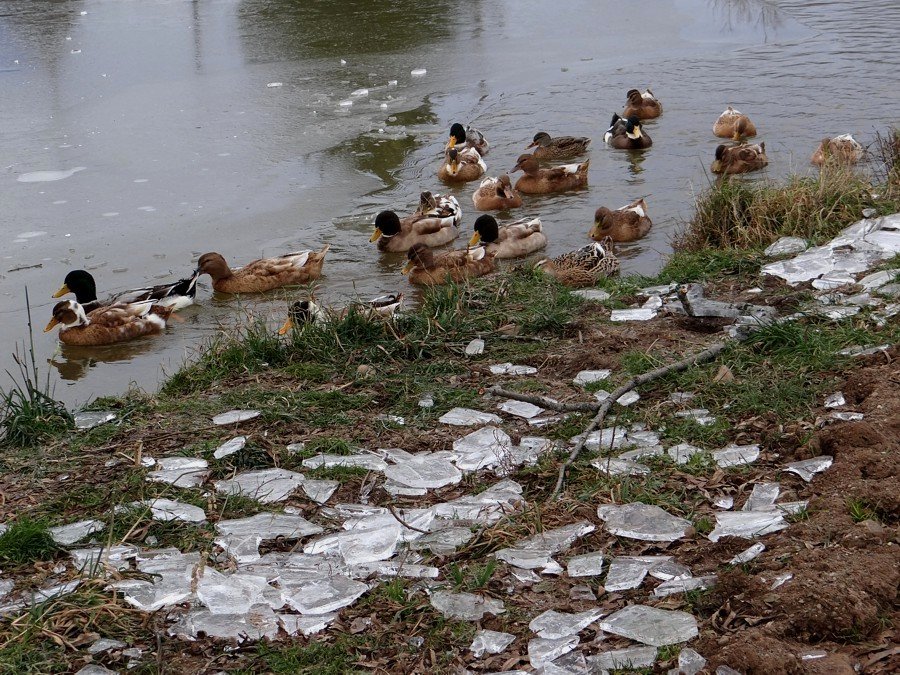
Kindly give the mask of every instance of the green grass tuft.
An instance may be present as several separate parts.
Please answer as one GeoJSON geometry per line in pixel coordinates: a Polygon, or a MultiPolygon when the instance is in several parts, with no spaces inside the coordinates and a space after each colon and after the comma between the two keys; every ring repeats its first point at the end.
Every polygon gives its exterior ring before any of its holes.
{"type": "Polygon", "coordinates": [[[0,561],[13,564],[23,564],[54,559],[61,549],[53,540],[45,523],[24,516],[10,524],[8,528],[0,537],[0,561]]]}

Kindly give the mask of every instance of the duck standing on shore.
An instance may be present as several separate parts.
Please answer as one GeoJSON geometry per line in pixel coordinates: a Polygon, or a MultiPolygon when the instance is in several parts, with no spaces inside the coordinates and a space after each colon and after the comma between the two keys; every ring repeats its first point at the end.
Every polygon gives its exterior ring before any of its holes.
{"type": "Polygon", "coordinates": [[[649,135],[644,132],[639,118],[633,115],[626,119],[614,112],[608,131],[604,135],[604,142],[616,149],[635,150],[641,150],[651,147],[652,141],[649,135]]]}
{"type": "Polygon", "coordinates": [[[658,117],[662,114],[662,106],[660,102],[648,88],[643,93],[636,89],[630,89],[626,95],[627,101],[622,114],[624,118],[635,116],[641,120],[654,119],[658,117]]]}
{"type": "Polygon", "coordinates": [[[582,163],[564,165],[545,169],[541,168],[536,158],[530,154],[524,154],[519,156],[516,164],[511,173],[522,170],[524,175],[518,179],[514,189],[525,194],[543,194],[566,191],[586,187],[588,183],[588,177],[589,159],[582,163]]]}
{"type": "Polygon", "coordinates": [[[475,246],[482,243],[487,251],[493,253],[497,259],[506,259],[524,256],[546,247],[547,239],[542,230],[540,218],[524,218],[500,225],[492,215],[481,215],[475,222],[473,235],[469,242],[469,246],[475,246]]]}
{"type": "Polygon", "coordinates": [[[495,270],[494,260],[495,255],[482,247],[453,251],[436,256],[430,249],[421,244],[416,244],[408,250],[408,262],[401,272],[407,276],[412,284],[433,286],[483,276],[495,270]]]}
{"type": "Polygon", "coordinates": [[[284,286],[302,284],[319,278],[325,257],[331,245],[326,244],[320,251],[300,251],[279,256],[255,260],[240,268],[230,268],[222,255],[215,252],[203,254],[198,261],[198,269],[201,274],[209,274],[213,282],[213,288],[218,292],[234,294],[263,292],[284,286]]]}
{"type": "Polygon", "coordinates": [[[98,346],[114,344],[134,339],[146,335],[162,333],[166,327],[166,323],[174,308],[162,306],[151,300],[133,303],[121,303],[101,307],[86,313],[84,309],[76,300],[65,300],[56,304],[52,311],[53,316],[43,331],[48,332],[58,325],[64,326],[59,332],[59,338],[64,344],[83,346],[98,346]]]}
{"type": "Polygon", "coordinates": [[[507,210],[520,207],[523,202],[522,198],[513,187],[508,174],[502,174],[496,178],[490,177],[483,179],[479,187],[473,195],[473,203],[476,209],[481,211],[496,210],[507,210]]]}
{"type": "Polygon", "coordinates": [[[402,219],[393,211],[388,210],[380,212],[375,218],[375,229],[369,242],[377,242],[377,248],[381,251],[403,252],[408,250],[413,244],[422,243],[429,247],[441,246],[451,242],[459,236],[458,226],[461,221],[461,209],[455,197],[451,196],[433,195],[429,192],[423,192],[420,196],[420,205],[415,213],[402,219]]]}
{"type": "Polygon", "coordinates": [[[647,214],[647,206],[645,200],[641,198],[627,205],[615,210],[604,207],[598,208],[595,213],[594,224],[589,233],[590,237],[596,241],[600,241],[609,236],[614,242],[628,242],[636,240],[646,235],[652,226],[652,222],[647,214]]]}
{"type": "Polygon", "coordinates": [[[77,302],[85,312],[90,312],[100,307],[116,304],[140,302],[147,300],[155,300],[158,305],[171,307],[176,311],[192,304],[196,294],[196,283],[200,273],[196,270],[191,276],[169,284],[163,284],[124,291],[114,294],[104,301],[97,299],[96,283],[92,275],[84,270],[73,270],[67,274],[61,287],[52,297],[59,298],[69,293],[74,293],[77,302]]]}
{"type": "Polygon", "coordinates": [[[595,242],[552,259],[544,259],[538,262],[536,267],[543,272],[552,276],[565,286],[572,288],[580,288],[596,284],[600,279],[615,275],[619,272],[620,264],[614,252],[614,245],[611,238],[607,237],[599,243],[595,242]]]}
{"type": "Polygon", "coordinates": [[[562,160],[575,158],[586,153],[591,142],[591,138],[585,137],[562,136],[554,138],[542,131],[534,135],[532,143],[528,145],[526,149],[535,148],[533,155],[540,160],[562,160]]]}

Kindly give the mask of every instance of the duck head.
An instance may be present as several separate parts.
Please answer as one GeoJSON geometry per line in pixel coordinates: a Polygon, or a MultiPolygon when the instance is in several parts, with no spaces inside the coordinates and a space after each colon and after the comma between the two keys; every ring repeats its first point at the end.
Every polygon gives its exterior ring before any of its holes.
{"type": "Polygon", "coordinates": [[[475,222],[474,227],[474,233],[468,244],[470,246],[477,246],[482,240],[486,243],[491,243],[497,240],[499,236],[499,228],[496,220],[493,216],[485,214],[478,217],[475,222]]]}
{"type": "Polygon", "coordinates": [[[530,148],[538,146],[545,146],[550,144],[552,140],[549,134],[543,131],[536,133],[531,144],[526,147],[530,148]]]}
{"type": "Polygon", "coordinates": [[[387,238],[395,235],[400,232],[401,225],[400,220],[396,213],[389,210],[378,213],[375,220],[375,229],[369,241],[374,242],[383,236],[387,238]]]}
{"type": "Polygon", "coordinates": [[[432,252],[428,247],[421,243],[417,243],[410,248],[407,255],[408,261],[402,270],[402,274],[407,275],[411,272],[414,267],[419,266],[425,269],[430,269],[434,264],[434,260],[432,252]]]}
{"type": "Polygon", "coordinates": [[[53,329],[56,325],[63,325],[67,327],[88,325],[90,322],[80,304],[73,300],[67,300],[57,303],[53,308],[52,313],[52,317],[43,331],[48,332],[53,329]]]}
{"type": "Polygon", "coordinates": [[[282,336],[296,326],[300,327],[316,321],[319,317],[321,313],[321,309],[316,303],[311,300],[304,300],[294,302],[289,306],[287,319],[277,333],[282,336]]]}
{"type": "Polygon", "coordinates": [[[634,140],[642,138],[641,123],[637,116],[632,115],[626,119],[626,136],[630,139],[634,140]]]}
{"type": "Polygon", "coordinates": [[[69,293],[74,293],[78,303],[86,304],[97,300],[96,287],[95,281],[92,275],[88,272],[84,270],[75,270],[68,273],[65,278],[63,284],[59,289],[52,297],[59,298],[69,293]]]}
{"type": "Polygon", "coordinates": [[[209,274],[214,282],[220,279],[224,279],[233,276],[230,268],[222,255],[216,252],[210,252],[202,255],[198,260],[197,270],[202,274],[209,274]]]}
{"type": "Polygon", "coordinates": [[[466,131],[462,124],[458,123],[451,124],[450,135],[446,148],[450,149],[458,145],[465,144],[467,139],[466,131]]]}
{"type": "Polygon", "coordinates": [[[532,154],[523,154],[518,157],[516,164],[510,172],[513,173],[520,170],[529,175],[539,172],[539,164],[532,154]]]}

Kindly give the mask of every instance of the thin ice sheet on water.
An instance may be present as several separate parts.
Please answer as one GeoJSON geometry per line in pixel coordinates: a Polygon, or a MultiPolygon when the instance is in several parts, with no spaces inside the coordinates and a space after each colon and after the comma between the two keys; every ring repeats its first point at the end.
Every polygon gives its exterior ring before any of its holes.
{"type": "Polygon", "coordinates": [[[598,458],[591,461],[591,465],[609,476],[631,476],[648,475],[650,472],[650,468],[629,459],[613,458],[598,458]]]}
{"type": "Polygon", "coordinates": [[[213,455],[215,459],[221,459],[237,452],[244,448],[246,441],[246,436],[238,436],[229,440],[222,444],[214,451],[213,455]]]}
{"type": "Polygon", "coordinates": [[[446,591],[435,591],[430,597],[430,604],[446,618],[470,621],[480,621],[485,614],[499,615],[505,611],[502,601],[487,597],[470,593],[453,593],[446,591]]]}
{"type": "Polygon", "coordinates": [[[214,416],[212,420],[213,424],[220,426],[225,425],[238,423],[250,420],[259,416],[261,412],[257,410],[234,410],[214,416]]]}
{"type": "Polygon", "coordinates": [[[218,492],[229,495],[249,497],[263,503],[271,503],[284,500],[303,482],[304,478],[303,474],[278,468],[245,472],[237,475],[232,479],[216,481],[215,487],[218,492]]]}
{"type": "Polygon", "coordinates": [[[105,524],[99,520],[88,519],[65,525],[53,527],[49,529],[50,536],[56,543],[65,546],[72,545],[93,533],[104,529],[105,524]]]}
{"type": "Polygon", "coordinates": [[[666,610],[640,605],[630,605],[601,620],[600,627],[604,631],[656,647],[661,647],[688,641],[698,635],[697,621],[693,616],[684,612],[666,610]]]}
{"type": "Polygon", "coordinates": [[[85,411],[74,413],[74,422],[76,429],[83,430],[87,430],[103,424],[107,423],[116,419],[116,413],[109,411],[85,411]]]}
{"type": "Polygon", "coordinates": [[[283,593],[286,602],[294,609],[302,614],[309,615],[317,615],[328,614],[336,611],[351,604],[369,589],[367,584],[341,576],[334,576],[332,578],[299,585],[291,588],[283,593]]]}
{"type": "Polygon", "coordinates": [[[528,641],[528,655],[532,666],[536,668],[540,668],[571,651],[577,646],[580,641],[578,635],[564,637],[555,639],[535,638],[528,641]]]}
{"type": "Polygon", "coordinates": [[[600,370],[583,370],[576,374],[576,375],[572,382],[577,386],[584,386],[588,384],[608,379],[611,374],[611,370],[605,369],[600,370]]]}
{"type": "Polygon", "coordinates": [[[472,643],[469,648],[473,653],[476,658],[480,658],[485,654],[496,654],[501,653],[511,644],[515,641],[515,636],[508,633],[482,629],[476,633],[472,643]]]}
{"type": "Polygon", "coordinates": [[[657,506],[640,503],[631,503],[623,505],[607,504],[598,506],[598,516],[606,522],[606,528],[611,534],[646,541],[674,541],[688,534],[692,528],[690,521],[672,515],[657,506]]]}
{"type": "Polygon", "coordinates": [[[439,422],[455,426],[473,426],[489,424],[498,424],[502,421],[500,417],[491,413],[487,413],[471,409],[458,407],[452,409],[439,418],[439,422]]]}
{"type": "Polygon", "coordinates": [[[712,587],[716,581],[716,575],[708,575],[708,576],[685,578],[687,579],[674,579],[664,582],[656,587],[653,592],[654,597],[664,597],[675,594],[699,590],[706,590],[712,587]]]}
{"type": "Polygon", "coordinates": [[[724,468],[748,464],[757,460],[760,453],[760,449],[758,445],[728,445],[721,449],[712,452],[713,459],[719,467],[724,468]]]}
{"type": "Polygon", "coordinates": [[[804,481],[809,482],[812,480],[815,474],[826,470],[833,464],[833,457],[824,455],[787,464],[782,471],[793,473],[801,477],[804,481]]]}
{"type": "Polygon", "coordinates": [[[247,640],[256,641],[264,638],[273,639],[277,636],[278,624],[274,613],[269,605],[257,604],[246,613],[234,614],[214,614],[205,609],[198,608],[190,610],[175,624],[168,631],[170,635],[192,640],[203,634],[210,637],[235,640],[239,642],[247,640]]]}
{"type": "Polygon", "coordinates": [[[575,635],[603,616],[604,611],[596,609],[592,609],[576,613],[559,612],[554,610],[548,610],[535,617],[529,624],[529,628],[541,638],[554,639],[575,635]]]}
{"type": "Polygon", "coordinates": [[[538,369],[532,366],[514,364],[508,362],[504,363],[491,365],[489,368],[491,373],[497,375],[510,375],[517,376],[534,374],[538,372],[538,369]]]}
{"type": "Polygon", "coordinates": [[[509,414],[526,419],[531,419],[544,412],[543,408],[527,402],[511,400],[507,400],[497,405],[498,409],[509,414]]]}
{"type": "Polygon", "coordinates": [[[639,308],[625,309],[615,309],[611,311],[610,320],[614,322],[635,321],[645,321],[653,319],[657,314],[657,310],[652,308],[644,307],[639,308]]]}
{"type": "Polygon", "coordinates": [[[197,487],[203,483],[208,473],[208,461],[199,458],[181,457],[163,457],[158,459],[155,465],[157,469],[147,474],[147,481],[168,483],[178,487],[197,487]]]}
{"type": "Polygon", "coordinates": [[[306,479],[301,484],[301,488],[305,495],[311,500],[317,503],[322,504],[326,503],[328,500],[340,486],[340,482],[335,480],[314,480],[306,479]]]}
{"type": "Polygon", "coordinates": [[[462,472],[447,457],[430,453],[423,453],[410,460],[399,464],[388,466],[384,472],[385,476],[393,482],[413,488],[435,489],[449,485],[459,483],[462,478],[462,472]]]}
{"type": "Polygon", "coordinates": [[[708,536],[711,541],[715,542],[724,536],[734,536],[748,539],[768,534],[787,528],[789,524],[784,520],[782,511],[776,511],[720,512],[716,514],[716,526],[708,536]]]}
{"type": "Polygon", "coordinates": [[[369,471],[382,472],[388,467],[387,463],[379,457],[373,454],[364,453],[364,454],[343,455],[329,454],[318,454],[302,461],[302,467],[313,469],[318,468],[349,467],[362,468],[369,471]]]}
{"type": "Polygon", "coordinates": [[[602,652],[586,658],[587,663],[591,668],[592,673],[603,673],[614,670],[651,668],[656,660],[657,650],[653,647],[629,647],[621,649],[602,652]]]}
{"type": "Polygon", "coordinates": [[[757,511],[768,510],[774,504],[780,494],[780,485],[777,483],[759,483],[754,486],[750,495],[742,508],[743,511],[757,511]]]}
{"type": "Polygon", "coordinates": [[[604,560],[604,554],[601,552],[595,552],[574,556],[567,561],[567,573],[569,577],[599,576],[602,572],[604,560]]]}

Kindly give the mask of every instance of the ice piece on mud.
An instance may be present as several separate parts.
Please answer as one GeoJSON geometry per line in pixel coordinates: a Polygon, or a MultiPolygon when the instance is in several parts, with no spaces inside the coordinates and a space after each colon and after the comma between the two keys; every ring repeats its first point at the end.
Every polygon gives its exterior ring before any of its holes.
{"type": "Polygon", "coordinates": [[[663,307],[664,303],[661,297],[657,295],[651,295],[641,306],[641,308],[646,309],[650,309],[657,310],[663,307]]]}
{"type": "Polygon", "coordinates": [[[780,485],[777,483],[759,483],[754,486],[750,495],[742,508],[743,511],[758,511],[767,510],[773,505],[780,494],[780,485]]]}
{"type": "Polygon", "coordinates": [[[823,405],[827,408],[836,408],[845,405],[846,401],[844,396],[842,392],[838,391],[831,395],[826,398],[823,405]]]}
{"type": "Polygon", "coordinates": [[[523,502],[521,485],[511,480],[504,480],[484,491],[474,495],[465,495],[452,501],[436,504],[433,508],[434,514],[436,518],[470,520],[486,524],[492,524],[501,519],[503,515],[511,513],[523,502]]]}
{"type": "Polygon", "coordinates": [[[734,556],[729,562],[729,564],[735,565],[747,563],[759,556],[765,549],[765,545],[761,543],[756,543],[751,546],[742,552],[734,556]]]}
{"type": "Polygon", "coordinates": [[[105,524],[97,520],[89,519],[65,525],[53,527],[49,529],[50,536],[58,544],[65,546],[72,545],[93,533],[104,529],[105,524]]]}
{"type": "Polygon", "coordinates": [[[367,584],[341,576],[334,576],[329,579],[293,586],[287,591],[283,591],[284,600],[294,609],[304,615],[319,615],[331,613],[351,604],[369,589],[367,584]]]}
{"type": "Polygon", "coordinates": [[[653,647],[629,647],[621,649],[602,652],[592,656],[588,656],[586,660],[591,669],[592,673],[603,673],[615,670],[629,670],[645,668],[651,668],[656,660],[657,650],[653,647]]]}
{"type": "Polygon", "coordinates": [[[262,603],[251,608],[249,612],[237,614],[214,614],[205,609],[192,609],[182,617],[180,621],[169,628],[168,634],[189,639],[196,639],[199,635],[204,634],[209,637],[237,640],[239,642],[246,640],[256,641],[264,638],[273,639],[277,636],[278,624],[275,615],[270,606],[262,603]]]}
{"type": "Polygon", "coordinates": [[[199,507],[164,498],[157,498],[143,502],[136,502],[135,505],[144,505],[150,508],[152,516],[155,520],[166,521],[177,520],[185,522],[196,523],[201,523],[206,521],[206,515],[203,509],[199,507]]]}
{"type": "Polygon", "coordinates": [[[809,482],[812,480],[815,474],[826,470],[833,464],[833,457],[824,455],[787,464],[782,471],[794,473],[801,477],[804,481],[809,482]]]}
{"type": "Polygon", "coordinates": [[[815,289],[822,290],[832,290],[847,285],[855,283],[855,277],[847,273],[836,271],[824,273],[821,277],[813,280],[811,284],[815,289]]]}
{"type": "Polygon", "coordinates": [[[603,616],[604,611],[595,609],[575,613],[569,613],[547,610],[533,619],[529,624],[529,628],[541,638],[554,639],[575,635],[603,616]]]}
{"type": "Polygon", "coordinates": [[[263,503],[271,503],[284,500],[303,482],[304,478],[303,474],[278,468],[246,472],[238,474],[232,479],[216,481],[215,486],[216,491],[229,495],[238,495],[251,498],[263,503]]]}
{"type": "Polygon", "coordinates": [[[611,370],[605,369],[599,370],[583,370],[578,373],[573,380],[573,384],[577,386],[584,386],[591,383],[601,381],[607,379],[611,374],[611,370]]]}
{"type": "Polygon", "coordinates": [[[591,461],[590,465],[611,476],[619,476],[623,475],[630,476],[646,475],[650,473],[650,468],[646,466],[628,459],[612,458],[598,458],[591,461]]]}
{"type": "Polygon", "coordinates": [[[303,460],[302,465],[307,468],[355,467],[377,472],[382,472],[387,468],[387,463],[379,457],[373,454],[364,454],[345,455],[321,454],[303,460]]]}
{"type": "Polygon", "coordinates": [[[102,666],[95,664],[87,664],[75,673],[75,675],[116,675],[116,671],[110,670],[102,666]]]}
{"type": "Polygon", "coordinates": [[[176,487],[196,487],[202,484],[208,474],[208,462],[202,459],[176,456],[159,458],[156,462],[157,469],[147,474],[147,481],[169,483],[176,487]]]}
{"type": "Polygon", "coordinates": [[[457,426],[471,426],[489,424],[497,424],[502,421],[500,417],[496,415],[470,409],[457,407],[452,409],[438,419],[442,423],[457,426]]]}
{"type": "Polygon", "coordinates": [[[693,456],[701,452],[701,449],[687,443],[681,443],[667,448],[667,453],[675,462],[675,463],[680,465],[688,463],[693,456]]]}
{"type": "Polygon", "coordinates": [[[893,281],[897,274],[897,270],[883,270],[865,276],[858,281],[857,284],[865,289],[870,291],[880,288],[893,281]]]}
{"type": "Polygon", "coordinates": [[[97,654],[114,649],[120,649],[126,647],[126,643],[118,640],[103,638],[99,638],[89,646],[87,650],[89,654],[97,654]]]}
{"type": "Polygon", "coordinates": [[[457,456],[455,463],[458,468],[463,471],[474,471],[483,468],[497,465],[510,460],[512,441],[508,434],[494,426],[486,426],[453,442],[453,449],[457,456]]]}
{"type": "Polygon", "coordinates": [[[772,511],[760,511],[720,512],[716,514],[716,528],[707,536],[714,543],[724,536],[733,536],[750,539],[754,537],[772,533],[787,528],[789,524],[784,520],[782,512],[776,510],[772,511]]]}
{"type": "Polygon", "coordinates": [[[435,591],[430,597],[430,604],[447,618],[471,621],[480,621],[486,613],[497,615],[505,611],[502,601],[470,593],[453,593],[445,591],[435,591]]]}
{"type": "Polygon", "coordinates": [[[722,665],[717,668],[714,675],[742,675],[742,673],[736,670],[731,668],[728,666],[722,665]]]}
{"type": "Polygon", "coordinates": [[[576,523],[547,530],[516,542],[515,547],[519,549],[534,550],[545,550],[555,553],[567,550],[575,540],[594,531],[596,526],[587,521],[580,521],[576,523]]]}
{"type": "Polygon", "coordinates": [[[217,415],[212,420],[213,424],[221,426],[222,425],[234,424],[250,420],[259,416],[261,412],[257,410],[233,410],[228,412],[217,415]]]}
{"type": "Polygon", "coordinates": [[[679,284],[673,282],[673,283],[651,286],[640,289],[637,293],[638,295],[649,296],[664,296],[669,294],[676,290],[679,284]]]}
{"type": "Polygon", "coordinates": [[[288,635],[296,635],[301,634],[308,637],[320,632],[325,629],[339,616],[336,612],[322,615],[305,616],[294,614],[276,614],[276,618],[288,635]]]}
{"type": "Polygon", "coordinates": [[[688,534],[693,529],[690,521],[672,515],[657,506],[640,503],[631,503],[626,505],[607,504],[598,506],[598,516],[605,521],[607,530],[614,535],[646,541],[674,541],[688,534]]]}
{"type": "Polygon", "coordinates": [[[765,249],[764,254],[770,257],[800,253],[806,250],[808,246],[806,240],[796,237],[782,237],[765,249]]]}
{"type": "Polygon", "coordinates": [[[91,573],[96,568],[103,568],[107,567],[119,570],[124,569],[130,566],[129,559],[134,558],[137,551],[136,547],[129,545],[117,545],[117,546],[80,549],[70,551],[75,567],[85,573],[91,573]]]}
{"type": "Polygon", "coordinates": [[[788,572],[777,575],[773,581],[770,588],[773,590],[776,589],[789,581],[794,577],[793,573],[788,572]]]}
{"type": "Polygon", "coordinates": [[[828,416],[832,419],[840,421],[850,422],[861,421],[864,417],[863,413],[853,412],[833,412],[828,416]]]}
{"type": "Polygon", "coordinates": [[[561,572],[562,568],[552,559],[551,554],[548,550],[536,549],[538,550],[513,548],[504,548],[494,552],[496,558],[518,568],[529,570],[539,569],[544,573],[556,574],[561,572]]]}
{"type": "Polygon", "coordinates": [[[752,463],[758,459],[760,452],[759,445],[729,445],[712,453],[713,458],[719,467],[725,468],[752,463]]]}
{"type": "Polygon", "coordinates": [[[639,557],[616,557],[611,560],[608,574],[603,586],[607,592],[613,592],[633,589],[640,586],[653,564],[639,557]]]}
{"type": "Polygon", "coordinates": [[[528,653],[531,664],[534,668],[540,668],[574,649],[580,641],[578,635],[569,636],[555,639],[535,638],[528,641],[528,653]]]}
{"type": "Polygon", "coordinates": [[[489,630],[482,629],[477,632],[471,645],[469,648],[473,653],[476,658],[480,658],[485,654],[495,654],[502,653],[511,644],[515,641],[515,636],[511,634],[489,630]]]}
{"type": "Polygon", "coordinates": [[[680,651],[678,659],[678,667],[675,671],[676,675],[696,675],[705,667],[707,660],[694,650],[690,648],[685,648],[680,651]]]}
{"type": "Polygon", "coordinates": [[[302,490],[310,500],[320,504],[325,504],[328,500],[341,485],[339,481],[333,480],[313,480],[307,479],[300,484],[302,490]]]}
{"type": "Polygon", "coordinates": [[[653,594],[656,597],[664,597],[678,593],[684,593],[697,590],[706,590],[712,587],[716,581],[716,575],[709,575],[709,576],[685,578],[686,579],[673,579],[662,583],[654,589],[653,594]]]}
{"type": "Polygon", "coordinates": [[[472,339],[468,344],[465,349],[465,354],[470,356],[482,354],[484,352],[485,344],[484,340],[478,339],[472,339]]]}
{"type": "Polygon", "coordinates": [[[516,365],[508,362],[490,366],[490,373],[497,375],[512,375],[516,376],[525,375],[529,375],[537,373],[538,369],[532,366],[522,365],[516,365]]]}
{"type": "Polygon", "coordinates": [[[338,550],[347,565],[353,565],[386,560],[394,555],[401,536],[401,526],[399,522],[389,523],[374,528],[354,529],[343,534],[338,541],[338,550]]]}
{"type": "Polygon", "coordinates": [[[711,500],[713,505],[719,508],[728,510],[732,508],[734,504],[734,500],[733,496],[729,495],[720,495],[711,500]]]}
{"type": "Polygon", "coordinates": [[[689,578],[692,574],[689,568],[677,562],[668,556],[645,556],[645,558],[656,558],[660,560],[653,564],[649,571],[650,575],[661,580],[666,581],[689,578]]]}
{"type": "Polygon", "coordinates": [[[197,597],[207,608],[213,614],[245,614],[255,605],[264,603],[263,592],[268,586],[266,577],[246,574],[237,574],[225,575],[207,566],[197,584],[197,597]]]}
{"type": "Polygon", "coordinates": [[[572,291],[572,294],[582,298],[583,300],[590,301],[601,302],[609,299],[612,296],[606,291],[598,289],[581,289],[579,290],[572,291]]]}
{"type": "Polygon", "coordinates": [[[627,392],[621,396],[615,402],[623,406],[628,406],[640,399],[640,395],[636,392],[632,390],[632,391],[627,392]]]}
{"type": "Polygon", "coordinates": [[[464,545],[476,535],[471,529],[462,527],[448,527],[428,534],[416,540],[409,545],[412,550],[429,550],[436,555],[446,555],[455,552],[457,548],[464,545]]]}
{"type": "Polygon", "coordinates": [[[615,309],[611,311],[610,320],[614,322],[633,321],[645,321],[653,319],[657,314],[657,310],[650,308],[640,307],[642,308],[622,309],[615,309]]]}
{"type": "Polygon", "coordinates": [[[76,429],[83,430],[87,430],[116,419],[116,413],[109,411],[90,411],[86,412],[78,412],[74,414],[74,422],[76,429]]]}
{"type": "Polygon", "coordinates": [[[387,467],[384,472],[385,476],[396,483],[414,488],[436,489],[447,485],[459,483],[462,478],[462,471],[455,466],[445,456],[423,453],[408,461],[387,467]]]}
{"type": "Polygon", "coordinates": [[[715,416],[709,414],[709,410],[701,408],[697,409],[676,412],[674,416],[693,420],[698,424],[705,426],[712,425],[716,420],[715,416]]]}
{"type": "Polygon", "coordinates": [[[698,635],[696,619],[686,612],[664,610],[641,605],[629,605],[602,620],[599,627],[604,631],[656,647],[661,647],[688,641],[698,635]]]}
{"type": "Polygon", "coordinates": [[[260,558],[258,548],[262,541],[284,537],[291,539],[321,533],[323,528],[306,520],[302,516],[272,513],[260,513],[253,516],[241,519],[223,520],[216,523],[216,528],[220,535],[215,541],[240,563],[252,562],[260,558]]]}
{"type": "Polygon", "coordinates": [[[246,443],[246,436],[238,436],[229,440],[222,444],[214,451],[213,455],[215,459],[220,459],[235,453],[243,449],[246,443]]]}
{"type": "Polygon", "coordinates": [[[498,409],[509,414],[526,419],[531,419],[544,412],[543,408],[527,402],[511,400],[507,400],[497,405],[498,409]]]}
{"type": "Polygon", "coordinates": [[[426,495],[428,491],[424,488],[412,488],[387,479],[383,485],[384,490],[394,497],[403,496],[410,496],[414,497],[426,495]]]}
{"type": "Polygon", "coordinates": [[[569,577],[599,576],[602,572],[604,557],[603,552],[595,552],[574,556],[567,561],[567,572],[569,577]]]}

